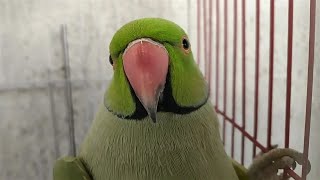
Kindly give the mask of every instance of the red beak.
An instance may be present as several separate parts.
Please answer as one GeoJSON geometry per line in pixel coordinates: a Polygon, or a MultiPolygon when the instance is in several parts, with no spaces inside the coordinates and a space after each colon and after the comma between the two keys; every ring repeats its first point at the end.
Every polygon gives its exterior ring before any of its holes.
{"type": "Polygon", "coordinates": [[[167,51],[163,45],[150,39],[143,38],[134,41],[129,44],[125,51],[123,55],[123,60],[124,70],[127,77],[136,95],[146,110],[153,121],[156,122],[156,115],[159,98],[164,88],[168,69],[169,57],[167,51]]]}

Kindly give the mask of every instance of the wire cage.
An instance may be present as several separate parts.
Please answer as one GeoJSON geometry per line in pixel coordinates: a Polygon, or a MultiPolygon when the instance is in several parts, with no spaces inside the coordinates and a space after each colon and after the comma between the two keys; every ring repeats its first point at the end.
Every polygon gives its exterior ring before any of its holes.
{"type": "MultiPolygon", "coordinates": [[[[248,76],[247,57],[248,50],[246,48],[249,44],[247,35],[247,23],[249,20],[246,13],[248,4],[245,0],[240,1],[234,0],[230,8],[230,1],[215,0],[217,1],[197,0],[196,4],[197,18],[197,62],[203,69],[205,76],[209,83],[211,96],[216,111],[221,121],[221,132],[222,138],[227,150],[234,159],[238,152],[239,161],[244,165],[246,158],[252,159],[257,155],[258,151],[266,152],[274,146],[272,139],[273,129],[279,121],[283,121],[285,125],[283,133],[276,132],[284,140],[284,147],[289,148],[293,145],[290,144],[291,124],[292,91],[293,83],[292,78],[295,71],[293,71],[293,51],[294,9],[294,0],[288,0],[286,8],[288,18],[285,20],[287,24],[286,50],[286,59],[275,59],[275,44],[279,43],[278,38],[275,42],[275,36],[278,32],[275,29],[275,18],[280,18],[275,11],[275,0],[268,1],[269,5],[269,16],[265,17],[269,22],[269,38],[263,42],[269,46],[263,47],[268,49],[268,61],[261,61],[261,36],[264,35],[261,31],[261,4],[260,0],[255,1],[254,14],[255,20],[253,29],[254,35],[254,61],[254,75],[248,76]],[[273,114],[275,102],[274,101],[275,96],[274,92],[277,87],[274,82],[274,76],[276,67],[280,61],[286,61],[286,68],[285,95],[282,102],[285,106],[284,119],[277,119],[276,124],[273,114]],[[259,108],[266,108],[267,120],[265,131],[260,132],[258,126],[262,122],[259,108]],[[267,105],[260,107],[263,102],[261,99],[261,84],[264,79],[268,82],[264,82],[267,94],[264,94],[267,105]],[[267,78],[261,79],[261,64],[266,64],[269,70],[267,78]],[[247,82],[250,77],[254,78],[252,81],[254,91],[248,92],[247,82]],[[247,98],[253,99],[253,107],[248,107],[247,98]],[[248,148],[252,148],[252,154],[249,155],[245,152],[248,148]],[[248,130],[248,123],[252,126],[253,130],[248,130]],[[262,132],[265,138],[257,138],[262,132]],[[253,114],[253,117],[248,117],[248,111],[253,114]],[[240,138],[239,143],[236,143],[236,138],[240,138]],[[234,17],[230,23],[230,16],[234,17]]],[[[304,160],[308,159],[309,155],[310,127],[312,103],[313,78],[315,49],[316,0],[310,0],[309,11],[308,51],[307,66],[305,70],[307,72],[306,87],[306,95],[304,108],[305,112],[304,127],[304,133],[299,135],[303,137],[303,148],[304,160]]],[[[307,179],[306,169],[303,163],[301,173],[290,169],[285,169],[285,174],[295,179],[307,179]]]]}

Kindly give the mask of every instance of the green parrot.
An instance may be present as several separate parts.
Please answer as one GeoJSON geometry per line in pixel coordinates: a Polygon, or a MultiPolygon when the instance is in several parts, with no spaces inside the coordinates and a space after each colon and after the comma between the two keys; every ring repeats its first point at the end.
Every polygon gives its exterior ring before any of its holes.
{"type": "MultiPolygon", "coordinates": [[[[124,179],[133,180],[176,179],[227,180],[246,180],[261,176],[259,172],[272,164],[275,159],[281,160],[285,156],[293,157],[288,153],[279,155],[265,161],[265,153],[252,168],[247,169],[227,156],[219,134],[219,126],[217,117],[209,98],[208,86],[201,72],[194,61],[189,40],[183,29],[173,22],[159,18],[144,18],[130,22],[119,29],[114,36],[110,44],[110,55],[109,60],[114,70],[113,78],[104,96],[104,100],[82,145],[79,154],[75,157],[62,157],[55,162],[53,174],[55,180],[113,180],[124,179]]],[[[293,160],[285,165],[294,165],[293,160]]]]}

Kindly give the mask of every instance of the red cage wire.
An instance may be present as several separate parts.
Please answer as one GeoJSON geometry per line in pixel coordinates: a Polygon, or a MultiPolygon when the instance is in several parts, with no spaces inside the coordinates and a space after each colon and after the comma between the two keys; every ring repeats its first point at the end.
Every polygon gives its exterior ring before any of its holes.
{"type": "MultiPolygon", "coordinates": [[[[267,144],[257,141],[259,119],[258,118],[259,92],[259,80],[260,42],[259,38],[260,34],[260,0],[256,0],[256,9],[255,14],[256,18],[255,27],[255,61],[254,94],[254,120],[254,131],[251,135],[246,129],[246,88],[246,59],[246,0],[238,1],[234,0],[233,5],[233,12],[228,12],[228,1],[215,0],[215,14],[213,14],[213,5],[212,0],[197,0],[197,64],[201,58],[201,53],[204,53],[204,62],[205,66],[204,73],[211,89],[213,85],[211,81],[212,76],[215,76],[215,88],[219,90],[219,86],[223,85],[222,109],[218,103],[220,96],[218,91],[210,96],[215,99],[215,109],[218,114],[223,117],[222,132],[222,138],[224,143],[226,140],[226,124],[230,123],[232,127],[231,134],[231,156],[234,157],[235,143],[235,130],[242,132],[241,143],[241,163],[244,164],[245,152],[244,154],[245,138],[253,143],[253,157],[256,156],[257,148],[264,152],[266,152],[272,148],[271,140],[272,126],[273,83],[274,69],[274,54],[275,20],[275,0],[270,0],[270,15],[269,19],[270,23],[269,56],[269,71],[268,94],[268,111],[267,144]],[[233,59],[232,76],[232,104],[231,117],[226,113],[227,103],[226,99],[227,95],[227,84],[228,74],[227,61],[228,55],[227,51],[228,45],[228,28],[233,28],[233,42],[232,46],[233,50],[232,59],[233,59]],[[236,62],[241,60],[242,88],[242,126],[235,121],[236,81],[236,62]],[[242,54],[241,59],[237,57],[237,31],[241,29],[241,48],[242,54]],[[217,38],[215,39],[216,51],[215,57],[212,56],[212,38],[213,28],[217,38]],[[224,27],[223,39],[224,47],[220,47],[220,26],[224,27]],[[228,16],[233,14],[234,18],[233,27],[228,27],[228,16]],[[238,5],[241,5],[241,24],[237,21],[238,5]],[[224,67],[224,73],[220,75],[219,66],[219,61],[223,61],[224,67]],[[223,3],[223,22],[220,22],[220,3],[223,3]],[[212,74],[213,65],[211,63],[213,58],[215,58],[215,74],[212,74]],[[215,28],[212,24],[212,19],[215,15],[216,21],[215,28]],[[223,59],[219,59],[219,53],[223,53],[223,59]],[[219,82],[219,76],[223,76],[223,82],[219,82]],[[204,41],[202,45],[201,42],[202,37],[204,41]],[[201,20],[203,23],[203,28],[201,25],[201,20]]],[[[309,46],[307,84],[306,108],[303,152],[304,156],[304,163],[308,159],[310,131],[313,79],[314,59],[315,35],[316,0],[310,0],[310,13],[309,46]]],[[[293,11],[294,0],[288,0],[288,20],[287,63],[287,69],[285,123],[285,137],[284,141],[285,147],[289,147],[290,123],[292,64],[293,11]]],[[[290,169],[284,171],[291,177],[298,180],[307,178],[305,163],[302,166],[302,174],[300,175],[290,169]]]]}

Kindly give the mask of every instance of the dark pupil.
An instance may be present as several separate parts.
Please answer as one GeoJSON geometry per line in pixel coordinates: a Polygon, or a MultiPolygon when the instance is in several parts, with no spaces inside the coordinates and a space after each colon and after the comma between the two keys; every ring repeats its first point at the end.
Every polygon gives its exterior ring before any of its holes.
{"type": "Polygon", "coordinates": [[[183,43],[183,48],[187,50],[188,48],[189,50],[189,44],[188,40],[184,39],[183,40],[182,45],[183,43]]]}
{"type": "Polygon", "coordinates": [[[111,54],[109,57],[109,62],[112,66],[113,65],[113,61],[111,57],[111,54]]]}

